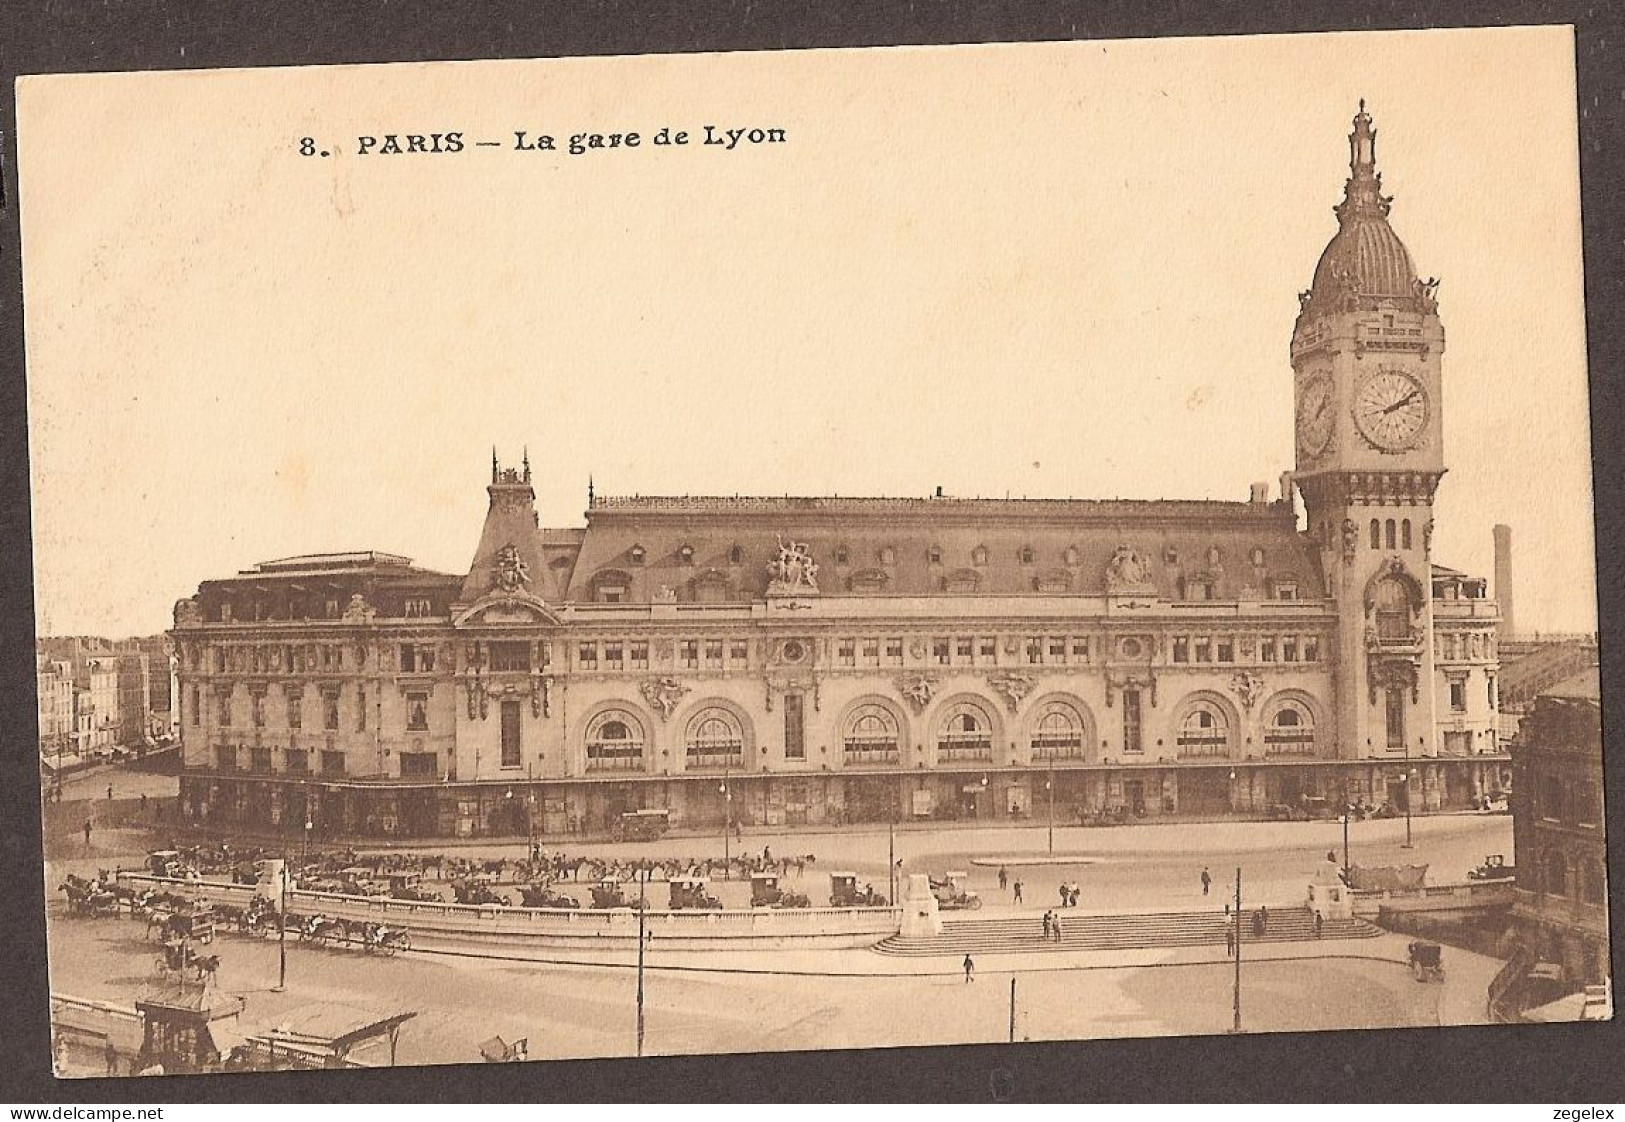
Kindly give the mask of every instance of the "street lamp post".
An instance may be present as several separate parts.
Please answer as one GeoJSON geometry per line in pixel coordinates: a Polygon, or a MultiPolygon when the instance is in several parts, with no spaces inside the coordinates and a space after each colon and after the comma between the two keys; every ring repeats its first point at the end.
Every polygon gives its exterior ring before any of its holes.
{"type": "Polygon", "coordinates": [[[1408,849],[1413,848],[1412,829],[1412,813],[1413,783],[1414,771],[1407,768],[1399,777],[1404,790],[1406,821],[1406,839],[1402,847],[1408,849]]]}
{"type": "Polygon", "coordinates": [[[637,1056],[643,1056],[645,1033],[645,948],[649,935],[646,930],[646,889],[651,870],[646,868],[639,871],[640,893],[638,913],[639,928],[637,970],[637,1056]]]}
{"type": "Polygon", "coordinates": [[[723,795],[725,803],[724,838],[724,879],[731,879],[731,838],[732,828],[731,807],[732,793],[730,788],[728,766],[725,761],[723,781],[719,788],[719,792],[723,795]]]}
{"type": "Polygon", "coordinates": [[[888,897],[888,903],[894,907],[898,905],[897,892],[897,862],[895,856],[895,813],[888,822],[888,862],[890,895],[888,897]]]}
{"type": "Polygon", "coordinates": [[[1234,922],[1235,926],[1234,949],[1233,1018],[1232,1033],[1242,1032],[1241,1015],[1241,952],[1242,934],[1241,909],[1241,870],[1239,866],[1236,871],[1234,910],[1234,922]]]}
{"type": "Polygon", "coordinates": [[[286,990],[287,959],[286,954],[286,928],[289,878],[285,859],[280,872],[281,882],[278,903],[279,922],[278,927],[279,975],[278,982],[272,992],[281,993],[286,990]]]}

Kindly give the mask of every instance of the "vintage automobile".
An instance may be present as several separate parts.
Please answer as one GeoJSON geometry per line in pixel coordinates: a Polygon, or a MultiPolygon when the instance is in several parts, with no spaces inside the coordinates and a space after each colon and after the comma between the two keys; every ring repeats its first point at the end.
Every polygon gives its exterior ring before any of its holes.
{"type": "Polygon", "coordinates": [[[645,903],[636,897],[629,898],[622,889],[622,883],[618,877],[608,875],[591,887],[592,905],[594,909],[639,908],[645,907],[645,903]]]}
{"type": "Polygon", "coordinates": [[[811,900],[806,895],[781,889],[778,874],[761,872],[752,874],[751,883],[751,907],[805,908],[811,906],[811,900]]]}
{"type": "Polygon", "coordinates": [[[506,896],[495,892],[487,883],[470,879],[454,881],[452,885],[456,903],[467,905],[488,905],[511,906],[511,900],[506,896]]]}
{"type": "Polygon", "coordinates": [[[527,908],[544,908],[574,910],[580,907],[579,901],[574,897],[555,892],[549,885],[535,883],[520,886],[523,906],[527,908]]]}
{"type": "Polygon", "coordinates": [[[1444,975],[1440,944],[1420,940],[1416,940],[1409,943],[1408,947],[1410,967],[1416,980],[1420,982],[1433,981],[1442,981],[1444,975]]]}
{"type": "Polygon", "coordinates": [[[888,902],[886,897],[875,892],[870,884],[866,883],[859,887],[857,874],[847,871],[839,871],[830,873],[831,892],[830,901],[831,907],[887,906],[888,902]]]}
{"type": "Polygon", "coordinates": [[[350,866],[340,870],[337,875],[343,894],[361,896],[386,896],[390,894],[390,889],[387,883],[375,880],[376,870],[365,866],[350,866]]]}
{"type": "Polygon", "coordinates": [[[981,908],[982,901],[977,893],[967,889],[968,874],[963,871],[951,870],[946,872],[943,879],[929,878],[929,885],[937,900],[939,908],[946,910],[973,910],[981,908]]]}
{"type": "Polygon", "coordinates": [[[1468,872],[1468,878],[1472,880],[1489,881],[1515,878],[1516,871],[1514,866],[1506,864],[1504,855],[1500,854],[1487,855],[1482,864],[1468,872]]]}
{"type": "Polygon", "coordinates": [[[669,882],[669,908],[674,911],[686,909],[721,910],[723,906],[720,900],[706,892],[706,882],[703,878],[682,876],[673,878],[669,882]]]}
{"type": "Polygon", "coordinates": [[[147,857],[147,866],[149,874],[153,876],[174,878],[181,876],[182,872],[181,856],[177,850],[162,850],[150,852],[147,857]]]}
{"type": "Polygon", "coordinates": [[[623,813],[615,824],[612,832],[617,840],[628,841],[647,841],[658,840],[669,830],[670,822],[669,810],[661,809],[645,809],[623,813]]]}
{"type": "Polygon", "coordinates": [[[423,887],[421,875],[415,872],[394,871],[387,874],[388,892],[390,898],[418,902],[440,902],[442,898],[439,893],[423,887]]]}

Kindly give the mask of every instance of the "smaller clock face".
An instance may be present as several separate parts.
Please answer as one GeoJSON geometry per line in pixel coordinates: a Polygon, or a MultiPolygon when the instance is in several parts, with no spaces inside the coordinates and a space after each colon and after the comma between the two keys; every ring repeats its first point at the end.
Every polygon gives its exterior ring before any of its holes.
{"type": "Polygon", "coordinates": [[[1427,422],[1429,405],[1426,391],[1414,377],[1398,371],[1382,371],[1367,379],[1360,387],[1355,398],[1353,415],[1360,432],[1377,447],[1386,451],[1397,451],[1409,448],[1414,444],[1427,422]]]}
{"type": "Polygon", "coordinates": [[[1305,383],[1300,394],[1297,416],[1297,430],[1299,450],[1307,456],[1318,456],[1325,450],[1330,440],[1334,420],[1331,383],[1325,377],[1316,377],[1305,383]]]}

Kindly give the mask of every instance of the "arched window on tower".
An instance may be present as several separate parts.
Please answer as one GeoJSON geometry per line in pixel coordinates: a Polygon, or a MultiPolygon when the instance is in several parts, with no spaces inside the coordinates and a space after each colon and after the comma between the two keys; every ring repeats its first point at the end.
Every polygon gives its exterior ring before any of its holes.
{"type": "Polygon", "coordinates": [[[1385,548],[1392,549],[1396,548],[1396,525],[1394,519],[1388,519],[1385,524],[1385,548]]]}
{"type": "Polygon", "coordinates": [[[1410,615],[1410,598],[1405,584],[1399,580],[1391,577],[1380,581],[1375,592],[1375,608],[1378,637],[1382,642],[1406,642],[1411,638],[1410,615]]]}
{"type": "Polygon", "coordinates": [[[1374,550],[1380,548],[1380,522],[1376,519],[1372,519],[1370,523],[1369,539],[1370,543],[1370,548],[1374,550]]]}
{"type": "Polygon", "coordinates": [[[1412,549],[1412,527],[1410,519],[1404,519],[1401,525],[1401,545],[1403,549],[1408,550],[1412,549]]]}

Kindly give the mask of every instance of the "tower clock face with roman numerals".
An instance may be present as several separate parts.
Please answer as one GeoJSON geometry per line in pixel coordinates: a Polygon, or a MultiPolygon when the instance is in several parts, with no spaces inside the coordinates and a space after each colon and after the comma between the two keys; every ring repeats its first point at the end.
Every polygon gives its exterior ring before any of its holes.
{"type": "Polygon", "coordinates": [[[1304,382],[1300,392],[1297,414],[1298,449],[1307,457],[1317,457],[1325,451],[1330,441],[1335,416],[1332,383],[1326,376],[1315,376],[1304,382]]]}
{"type": "Polygon", "coordinates": [[[1360,432],[1372,445],[1385,452],[1398,452],[1414,447],[1428,420],[1429,401],[1426,391],[1420,382],[1409,374],[1386,369],[1369,377],[1358,387],[1353,406],[1353,417],[1360,432]]]}

